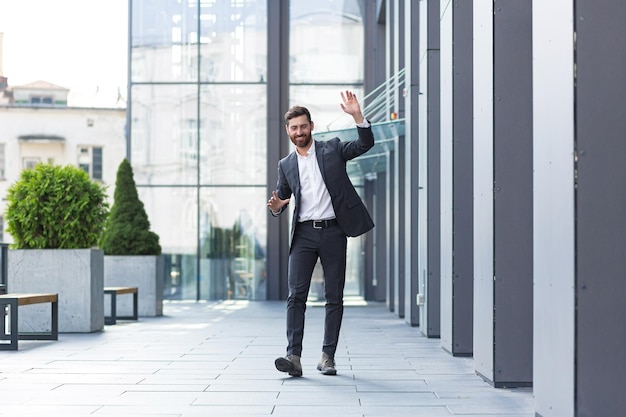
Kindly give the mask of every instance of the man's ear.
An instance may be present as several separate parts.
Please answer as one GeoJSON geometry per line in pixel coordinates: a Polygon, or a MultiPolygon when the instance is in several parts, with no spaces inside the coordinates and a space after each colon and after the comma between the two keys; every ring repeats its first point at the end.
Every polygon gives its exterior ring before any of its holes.
{"type": "Polygon", "coordinates": [[[312,120],[310,123],[310,130],[313,131],[314,129],[314,123],[312,120]]]}

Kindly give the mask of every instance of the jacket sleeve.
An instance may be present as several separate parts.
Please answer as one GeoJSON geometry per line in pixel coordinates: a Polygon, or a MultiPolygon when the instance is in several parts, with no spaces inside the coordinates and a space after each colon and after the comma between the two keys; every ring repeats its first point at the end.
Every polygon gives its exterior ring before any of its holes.
{"type": "MultiPolygon", "coordinates": [[[[282,162],[281,160],[278,165],[278,177],[276,189],[277,194],[280,199],[284,199],[291,198],[292,192],[290,187],[286,179],[286,176],[283,169],[282,162]]],[[[278,213],[273,212],[272,210],[268,208],[271,214],[276,217],[286,210],[289,204],[285,204],[278,213]]]]}
{"type": "Polygon", "coordinates": [[[356,140],[351,141],[341,142],[340,151],[343,159],[347,161],[355,158],[369,151],[375,144],[374,136],[370,124],[370,127],[365,128],[357,127],[358,137],[356,140]]]}

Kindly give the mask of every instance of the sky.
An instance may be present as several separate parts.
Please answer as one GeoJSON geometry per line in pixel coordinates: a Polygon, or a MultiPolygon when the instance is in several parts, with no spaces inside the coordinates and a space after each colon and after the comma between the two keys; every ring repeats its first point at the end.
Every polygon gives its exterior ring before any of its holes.
{"type": "Polygon", "coordinates": [[[68,100],[69,106],[92,107],[123,107],[125,102],[118,100],[118,88],[125,100],[126,95],[128,34],[128,0],[0,0],[0,30],[3,34],[0,74],[8,78],[9,86],[17,86],[41,80],[70,89],[68,100]]]}

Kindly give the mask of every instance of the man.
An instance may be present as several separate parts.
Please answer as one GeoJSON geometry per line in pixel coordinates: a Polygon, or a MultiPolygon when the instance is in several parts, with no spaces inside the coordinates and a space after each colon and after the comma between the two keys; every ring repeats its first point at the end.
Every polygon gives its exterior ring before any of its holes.
{"type": "Polygon", "coordinates": [[[347,175],[346,162],[361,155],[374,146],[374,137],[369,123],[364,117],[356,97],[350,90],[341,93],[343,111],[351,115],[357,125],[358,139],[342,143],[337,137],[325,142],[312,140],[314,124],[306,107],[292,106],[285,115],[286,131],[296,150],[279,162],[277,189],[273,192],[267,204],[273,215],[277,216],[285,211],[292,195],[295,199],[291,232],[288,274],[287,329],[287,355],[274,360],[278,370],[295,377],[302,376],[301,356],[306,304],[314,267],[319,256],[324,273],[325,291],[325,320],[322,356],[317,368],[324,375],[336,375],[335,356],[343,313],[343,294],[345,282],[347,238],[361,235],[374,227],[372,219],[347,175]]]}

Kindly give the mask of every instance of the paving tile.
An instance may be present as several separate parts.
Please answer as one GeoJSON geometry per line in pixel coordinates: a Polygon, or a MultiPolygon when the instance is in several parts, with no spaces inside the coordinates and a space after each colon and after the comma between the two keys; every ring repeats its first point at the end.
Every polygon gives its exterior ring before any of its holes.
{"type": "Polygon", "coordinates": [[[274,369],[274,360],[285,353],[284,302],[225,301],[221,302],[165,302],[163,317],[142,318],[137,322],[123,322],[92,334],[61,334],[55,342],[21,341],[19,351],[0,351],[0,416],[82,416],[121,417],[129,416],[174,417],[226,416],[423,417],[455,416],[534,417],[532,389],[494,389],[474,372],[472,358],[454,358],[442,349],[438,340],[424,337],[393,314],[381,303],[358,303],[345,309],[342,333],[336,355],[338,376],[323,376],[315,369],[321,353],[324,310],[317,302],[308,307],[302,359],[304,374],[302,378],[293,378],[274,369]]]}

